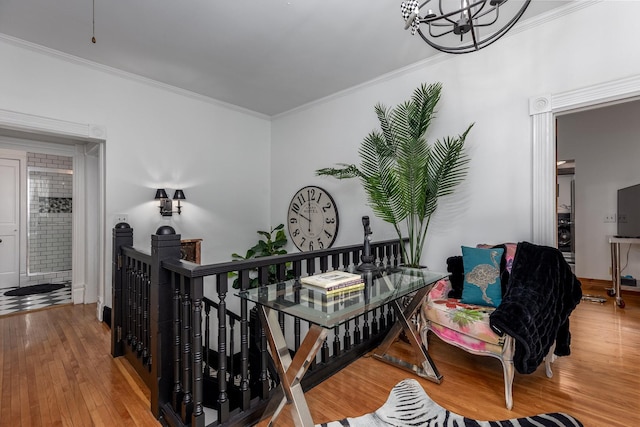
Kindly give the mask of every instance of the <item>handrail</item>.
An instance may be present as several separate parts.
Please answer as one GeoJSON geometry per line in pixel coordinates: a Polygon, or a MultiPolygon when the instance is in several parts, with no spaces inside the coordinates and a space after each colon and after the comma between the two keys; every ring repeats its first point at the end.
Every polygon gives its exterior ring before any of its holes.
{"type": "MultiPolygon", "coordinates": [[[[291,262],[307,260],[311,258],[319,258],[342,254],[346,252],[362,250],[362,244],[343,246],[338,248],[334,248],[289,254],[268,256],[250,259],[203,265],[196,264],[182,260],[166,260],[162,261],[162,267],[168,270],[190,278],[195,278],[228,273],[240,270],[276,265],[291,262]]],[[[372,250],[392,244],[398,243],[398,239],[390,239],[371,243],[372,250]]],[[[407,242],[409,238],[404,238],[403,243],[407,242]]]]}

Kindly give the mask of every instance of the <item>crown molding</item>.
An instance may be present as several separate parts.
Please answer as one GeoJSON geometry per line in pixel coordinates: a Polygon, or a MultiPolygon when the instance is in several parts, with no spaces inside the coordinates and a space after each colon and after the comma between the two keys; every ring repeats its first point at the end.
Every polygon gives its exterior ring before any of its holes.
{"type": "Polygon", "coordinates": [[[213,98],[184,89],[154,80],[132,73],[98,63],[30,42],[1,33],[0,34],[0,40],[12,45],[29,50],[74,64],[89,68],[131,81],[170,92],[189,98],[227,109],[268,120],[270,116],[213,98]]]}
{"type": "MultiPolygon", "coordinates": [[[[311,108],[349,95],[368,87],[376,85],[402,76],[420,69],[426,68],[438,63],[455,58],[458,55],[453,55],[445,53],[438,53],[425,59],[393,71],[363,83],[314,101],[273,116],[272,119],[275,119],[288,116],[311,108]]],[[[568,4],[551,10],[523,21],[519,22],[501,38],[505,39],[521,32],[534,28],[576,12],[582,9],[601,3],[606,0],[582,0],[572,2],[568,4]]]]}

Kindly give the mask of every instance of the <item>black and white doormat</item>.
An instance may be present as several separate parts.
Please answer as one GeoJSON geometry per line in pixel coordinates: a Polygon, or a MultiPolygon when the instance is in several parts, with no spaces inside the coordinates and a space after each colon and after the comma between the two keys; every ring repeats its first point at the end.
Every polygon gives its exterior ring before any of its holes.
{"type": "Polygon", "coordinates": [[[448,426],[471,427],[498,427],[505,426],[516,427],[520,426],[555,427],[583,427],[582,423],[570,415],[562,413],[548,413],[522,418],[498,421],[480,421],[467,418],[449,411],[431,400],[418,382],[413,379],[405,379],[396,385],[392,390],[388,399],[383,406],[374,412],[355,418],[350,418],[317,425],[316,427],[413,427],[417,426],[426,427],[443,427],[448,426]]]}

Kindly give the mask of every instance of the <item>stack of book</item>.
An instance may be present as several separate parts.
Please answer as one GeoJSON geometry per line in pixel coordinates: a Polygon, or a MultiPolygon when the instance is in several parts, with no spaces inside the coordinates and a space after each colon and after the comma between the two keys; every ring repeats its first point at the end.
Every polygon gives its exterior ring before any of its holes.
{"type": "Polygon", "coordinates": [[[305,285],[314,290],[320,291],[328,296],[358,291],[364,288],[364,281],[360,275],[341,271],[332,271],[301,278],[300,282],[305,285]]]}

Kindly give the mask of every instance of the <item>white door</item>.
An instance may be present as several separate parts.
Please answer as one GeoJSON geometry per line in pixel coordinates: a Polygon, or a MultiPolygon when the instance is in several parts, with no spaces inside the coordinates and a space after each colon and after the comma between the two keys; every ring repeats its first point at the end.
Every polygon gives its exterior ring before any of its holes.
{"type": "Polygon", "coordinates": [[[0,158],[0,208],[0,288],[15,287],[19,285],[19,229],[20,171],[20,164],[19,160],[7,159],[0,158]]]}

